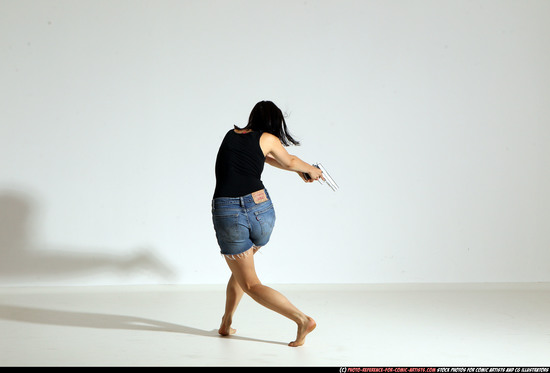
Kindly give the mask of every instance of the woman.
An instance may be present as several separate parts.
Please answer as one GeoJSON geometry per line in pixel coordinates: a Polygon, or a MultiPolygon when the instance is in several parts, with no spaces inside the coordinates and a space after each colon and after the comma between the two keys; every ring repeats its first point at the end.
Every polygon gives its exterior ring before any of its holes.
{"type": "Polygon", "coordinates": [[[271,199],[261,180],[261,176],[265,163],[285,170],[297,172],[306,183],[322,178],[322,172],[317,168],[288,153],[283,146],[300,145],[289,133],[281,110],[271,101],[263,101],[256,104],[251,113],[246,127],[240,128],[236,126],[226,134],[218,152],[215,169],[216,175],[216,186],[212,203],[212,211],[214,227],[220,249],[232,273],[227,286],[225,311],[218,333],[225,336],[235,333],[235,329],[231,328],[232,318],[244,292],[260,304],[296,322],[297,326],[297,338],[288,344],[294,347],[303,345],[306,337],[316,326],[315,321],[291,304],[282,294],[262,284],[255,271],[253,255],[263,246],[268,243],[275,221],[275,215],[271,199]],[[311,179],[303,177],[306,172],[311,179]]]}

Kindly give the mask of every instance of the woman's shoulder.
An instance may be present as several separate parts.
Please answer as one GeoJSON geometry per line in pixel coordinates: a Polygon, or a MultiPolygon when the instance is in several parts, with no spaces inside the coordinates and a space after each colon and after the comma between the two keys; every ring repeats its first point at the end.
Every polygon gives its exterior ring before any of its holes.
{"type": "Polygon", "coordinates": [[[275,148],[276,144],[280,144],[280,140],[274,135],[270,133],[266,132],[263,132],[260,137],[259,139],[260,145],[265,156],[269,153],[275,148]]]}
{"type": "Polygon", "coordinates": [[[262,139],[267,139],[265,140],[271,141],[278,140],[278,138],[274,135],[268,132],[262,132],[260,135],[262,139]]]}

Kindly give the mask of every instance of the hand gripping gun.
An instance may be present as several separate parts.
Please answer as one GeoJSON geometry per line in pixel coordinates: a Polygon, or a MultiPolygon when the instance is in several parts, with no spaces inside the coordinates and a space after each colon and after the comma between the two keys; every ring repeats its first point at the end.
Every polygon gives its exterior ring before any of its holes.
{"type": "MultiPolygon", "coordinates": [[[[335,191],[339,188],[335,181],[332,179],[327,170],[323,167],[321,163],[316,163],[318,164],[313,164],[313,166],[318,168],[322,171],[323,175],[324,178],[328,186],[334,191],[335,191]]],[[[304,177],[308,180],[312,179],[311,178],[308,173],[303,173],[304,177]]],[[[325,184],[322,178],[319,178],[318,180],[321,184],[325,184]]]]}

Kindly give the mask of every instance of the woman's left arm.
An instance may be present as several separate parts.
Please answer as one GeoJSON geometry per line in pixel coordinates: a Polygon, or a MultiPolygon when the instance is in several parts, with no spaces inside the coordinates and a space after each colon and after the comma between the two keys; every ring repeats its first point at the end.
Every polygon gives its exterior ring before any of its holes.
{"type": "MultiPolygon", "coordinates": [[[[293,171],[289,169],[288,169],[278,162],[275,158],[268,154],[265,159],[265,163],[267,163],[272,166],[286,171],[293,171]]],[[[310,178],[311,179],[306,179],[303,174],[302,172],[295,171],[301,178],[304,182],[312,182],[314,181],[310,178]]]]}
{"type": "Polygon", "coordinates": [[[267,163],[272,166],[278,168],[285,170],[289,170],[288,169],[279,163],[275,158],[268,154],[265,159],[265,163],[267,163]]]}

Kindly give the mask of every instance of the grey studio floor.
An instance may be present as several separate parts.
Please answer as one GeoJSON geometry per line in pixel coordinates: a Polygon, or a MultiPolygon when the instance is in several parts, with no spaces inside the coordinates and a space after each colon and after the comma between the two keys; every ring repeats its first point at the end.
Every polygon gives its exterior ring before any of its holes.
{"type": "Polygon", "coordinates": [[[287,343],[295,338],[295,326],[285,318],[262,307],[246,296],[242,300],[234,320],[237,335],[221,338],[216,332],[223,310],[225,285],[180,285],[89,287],[52,287],[0,288],[0,366],[364,366],[550,366],[550,284],[534,284],[463,284],[269,285],[283,293],[294,303],[317,320],[318,328],[308,336],[305,346],[296,348],[288,347],[287,343]]]}

